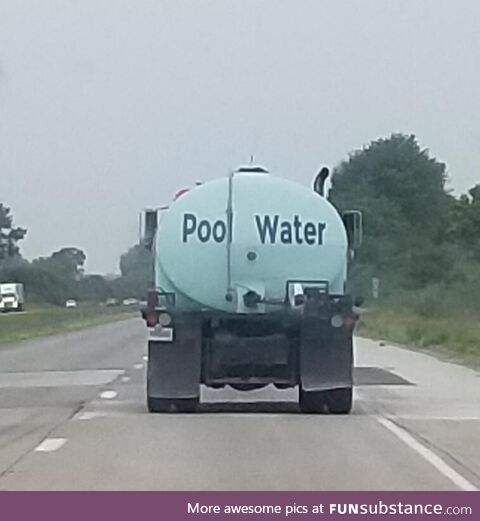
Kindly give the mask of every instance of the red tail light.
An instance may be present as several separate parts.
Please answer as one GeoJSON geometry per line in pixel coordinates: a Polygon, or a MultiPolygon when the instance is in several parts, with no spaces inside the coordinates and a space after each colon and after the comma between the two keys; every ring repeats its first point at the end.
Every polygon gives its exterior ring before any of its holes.
{"type": "Polygon", "coordinates": [[[346,317],[345,319],[344,317],[343,325],[346,327],[353,327],[355,324],[355,319],[354,319],[350,317],[346,317]]]}
{"type": "Polygon", "coordinates": [[[152,289],[148,291],[147,300],[147,306],[149,310],[154,310],[158,305],[158,293],[156,289],[152,289]]]}
{"type": "Polygon", "coordinates": [[[156,312],[151,312],[147,314],[146,318],[147,326],[149,327],[153,327],[158,324],[158,316],[156,312]]]}
{"type": "Polygon", "coordinates": [[[145,319],[148,327],[153,327],[158,324],[158,314],[156,308],[158,307],[159,301],[158,293],[156,289],[152,289],[148,291],[147,300],[147,306],[145,319]]]}

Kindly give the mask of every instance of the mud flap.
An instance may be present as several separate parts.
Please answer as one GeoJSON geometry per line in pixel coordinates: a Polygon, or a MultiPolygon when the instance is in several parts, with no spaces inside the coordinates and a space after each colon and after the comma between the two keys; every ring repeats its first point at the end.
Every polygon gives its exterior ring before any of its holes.
{"type": "Polygon", "coordinates": [[[200,320],[190,316],[183,319],[174,319],[174,338],[172,342],[149,341],[148,350],[147,389],[147,395],[149,399],[169,400],[190,399],[198,398],[200,390],[202,332],[200,320]]]}
{"type": "Polygon", "coordinates": [[[345,328],[332,328],[327,321],[321,321],[314,317],[305,318],[301,328],[300,339],[300,358],[299,362],[300,372],[299,376],[301,388],[306,391],[320,391],[352,387],[353,381],[353,353],[351,332],[345,328]]]}

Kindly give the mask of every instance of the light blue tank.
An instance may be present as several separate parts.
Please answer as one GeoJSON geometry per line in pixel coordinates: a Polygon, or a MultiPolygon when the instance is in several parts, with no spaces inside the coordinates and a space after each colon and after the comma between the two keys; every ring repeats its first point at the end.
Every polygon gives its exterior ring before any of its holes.
{"type": "Polygon", "coordinates": [[[343,295],[346,276],[347,252],[347,236],[342,220],[335,208],[325,199],[306,187],[267,173],[238,171],[228,177],[208,182],[193,189],[176,200],[162,216],[156,238],[155,251],[156,286],[163,291],[176,293],[176,307],[187,310],[205,309],[236,313],[267,313],[277,311],[281,302],[285,300],[288,282],[324,281],[331,295],[343,295]],[[245,307],[243,296],[252,291],[262,298],[262,303],[252,309],[245,307]]]}

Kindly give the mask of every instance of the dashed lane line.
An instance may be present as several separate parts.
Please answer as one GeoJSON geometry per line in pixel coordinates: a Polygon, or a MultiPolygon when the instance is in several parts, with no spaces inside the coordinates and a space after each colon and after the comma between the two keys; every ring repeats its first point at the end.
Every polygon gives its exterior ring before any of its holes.
{"type": "Polygon", "coordinates": [[[112,390],[106,390],[100,393],[100,398],[110,400],[116,398],[118,394],[116,391],[112,390]]]}
{"type": "Polygon", "coordinates": [[[57,450],[65,444],[67,440],[66,438],[47,438],[41,442],[35,449],[36,452],[52,452],[57,450]]]}

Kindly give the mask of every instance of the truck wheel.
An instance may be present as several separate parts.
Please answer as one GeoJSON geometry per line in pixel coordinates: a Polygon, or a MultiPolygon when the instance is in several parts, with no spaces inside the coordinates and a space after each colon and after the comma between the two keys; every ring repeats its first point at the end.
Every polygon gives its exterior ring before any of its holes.
{"type": "Polygon", "coordinates": [[[351,411],[352,405],[352,387],[345,387],[347,388],[342,388],[323,391],[308,391],[300,390],[300,398],[299,402],[301,411],[307,413],[318,413],[347,414],[351,411]]]}
{"type": "Polygon", "coordinates": [[[191,413],[195,412],[198,406],[199,398],[169,400],[171,399],[160,399],[156,398],[148,397],[147,402],[148,411],[152,413],[171,413],[169,412],[191,413]]]}
{"type": "Polygon", "coordinates": [[[299,395],[299,404],[301,412],[306,413],[320,413],[318,414],[326,413],[328,404],[327,399],[327,391],[306,391],[300,388],[299,395]]]}
{"type": "Polygon", "coordinates": [[[329,412],[333,414],[346,414],[350,413],[352,406],[353,399],[352,396],[352,387],[348,387],[344,388],[334,389],[326,392],[329,394],[327,399],[329,412]]]}

